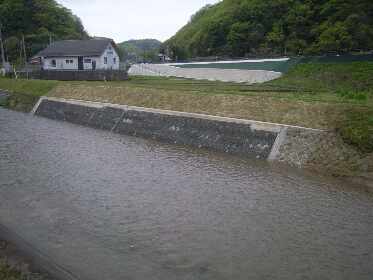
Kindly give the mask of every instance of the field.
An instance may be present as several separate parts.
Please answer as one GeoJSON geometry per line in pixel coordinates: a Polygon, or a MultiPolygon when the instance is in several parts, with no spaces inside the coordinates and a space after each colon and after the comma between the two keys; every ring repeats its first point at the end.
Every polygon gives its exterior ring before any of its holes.
{"type": "Polygon", "coordinates": [[[300,64],[291,70],[281,78],[273,81],[258,85],[250,85],[219,82],[199,81],[175,78],[145,77],[132,77],[129,81],[119,82],[75,82],[33,81],[0,79],[0,89],[6,89],[14,93],[6,106],[20,110],[29,111],[39,96],[48,95],[58,97],[81,99],[181,111],[201,113],[310,127],[337,131],[346,142],[354,146],[363,153],[373,152],[373,78],[373,62],[353,62],[355,63],[331,64],[320,63],[300,64]]]}

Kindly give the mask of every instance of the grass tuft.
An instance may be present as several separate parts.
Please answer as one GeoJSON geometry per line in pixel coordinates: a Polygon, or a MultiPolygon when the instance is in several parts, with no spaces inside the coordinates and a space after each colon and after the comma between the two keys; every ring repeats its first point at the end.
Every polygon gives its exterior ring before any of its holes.
{"type": "Polygon", "coordinates": [[[4,260],[0,259],[0,279],[3,280],[26,280],[27,278],[22,275],[22,273],[15,269],[9,266],[4,260]]]}
{"type": "Polygon", "coordinates": [[[369,108],[369,109],[362,111],[363,110],[347,112],[345,120],[341,122],[341,124],[338,130],[344,141],[358,148],[361,152],[365,153],[369,153],[373,152],[373,108],[369,108]]]}

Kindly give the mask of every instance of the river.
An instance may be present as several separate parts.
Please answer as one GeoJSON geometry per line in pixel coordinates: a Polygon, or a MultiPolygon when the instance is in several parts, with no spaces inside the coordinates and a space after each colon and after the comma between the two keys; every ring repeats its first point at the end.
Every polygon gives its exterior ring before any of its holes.
{"type": "Polygon", "coordinates": [[[45,255],[80,279],[152,279],[156,280],[175,279],[207,279],[211,280],[228,279],[319,279],[373,279],[373,195],[366,190],[337,181],[283,168],[266,163],[208,151],[164,144],[149,140],[124,136],[80,126],[36,117],[0,108],[0,223],[15,232],[45,255]]]}

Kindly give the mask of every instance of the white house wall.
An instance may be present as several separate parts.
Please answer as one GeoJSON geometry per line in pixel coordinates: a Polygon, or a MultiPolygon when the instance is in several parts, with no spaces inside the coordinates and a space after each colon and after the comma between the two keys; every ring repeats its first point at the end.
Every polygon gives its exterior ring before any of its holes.
{"type": "Polygon", "coordinates": [[[95,61],[96,61],[96,69],[99,69],[98,65],[99,63],[100,58],[98,57],[85,57],[83,58],[84,70],[92,70],[92,62],[95,61]],[[92,61],[89,63],[84,62],[88,59],[89,59],[92,61]]]}
{"type": "Polygon", "coordinates": [[[78,69],[78,58],[76,57],[64,57],[62,58],[45,58],[43,61],[43,69],[48,70],[73,70],[78,69]],[[52,65],[52,61],[55,60],[56,62],[56,67],[53,67],[52,65]],[[70,64],[66,63],[66,60],[71,60],[74,62],[70,64]]]}
{"type": "MultiPolygon", "coordinates": [[[[119,56],[115,50],[115,48],[110,44],[100,57],[96,57],[84,56],[83,59],[84,70],[92,70],[92,65],[92,61],[96,61],[96,70],[108,70],[110,69],[115,70],[119,70],[120,60],[119,56]],[[91,63],[85,63],[85,59],[90,59],[91,63]],[[105,64],[105,56],[107,59],[107,64],[105,64]],[[114,61],[115,58],[115,63],[114,61]]],[[[78,70],[78,57],[59,57],[55,58],[43,58],[43,69],[48,70],[78,70]],[[52,67],[52,60],[56,60],[56,67],[52,67]],[[74,63],[66,63],[66,60],[72,60],[74,63]]]]}
{"type": "Polygon", "coordinates": [[[100,65],[98,69],[103,69],[107,70],[108,69],[119,70],[119,65],[120,61],[119,57],[117,53],[111,44],[110,44],[101,56],[100,59],[100,65]],[[107,64],[105,64],[105,57],[107,57],[107,64]],[[114,63],[114,58],[116,59],[116,63],[114,63]]]}

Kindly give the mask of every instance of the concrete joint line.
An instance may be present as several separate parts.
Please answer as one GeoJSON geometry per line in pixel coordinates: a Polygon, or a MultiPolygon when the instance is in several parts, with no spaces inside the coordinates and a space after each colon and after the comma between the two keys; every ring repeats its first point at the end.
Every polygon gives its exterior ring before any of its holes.
{"type": "Polygon", "coordinates": [[[99,112],[96,111],[92,112],[92,113],[89,118],[88,123],[88,124],[91,123],[92,120],[96,114],[97,113],[99,112]]]}
{"type": "Polygon", "coordinates": [[[43,96],[41,97],[40,97],[38,101],[35,105],[30,113],[33,115],[35,115],[35,114],[37,111],[39,107],[43,100],[47,99],[47,98],[43,96]]]}
{"type": "Polygon", "coordinates": [[[118,126],[119,124],[123,119],[126,113],[126,111],[124,110],[121,115],[117,122],[115,123],[111,130],[111,132],[114,132],[118,126]]]}
{"type": "Polygon", "coordinates": [[[286,139],[288,127],[285,127],[281,129],[277,136],[274,144],[273,145],[271,152],[268,157],[269,162],[270,161],[272,161],[276,160],[280,152],[280,149],[282,145],[286,139]]]}

